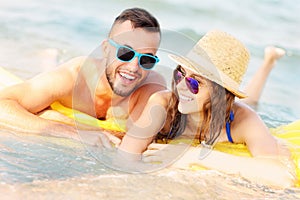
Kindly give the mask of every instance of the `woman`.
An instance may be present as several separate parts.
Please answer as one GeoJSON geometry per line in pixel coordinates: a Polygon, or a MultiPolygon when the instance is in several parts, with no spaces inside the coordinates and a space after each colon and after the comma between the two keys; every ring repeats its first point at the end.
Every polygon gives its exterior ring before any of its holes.
{"type": "MultiPolygon", "coordinates": [[[[242,43],[228,34],[220,31],[213,31],[206,34],[185,57],[170,55],[170,58],[174,60],[178,65],[174,71],[173,82],[173,88],[174,92],[164,91],[153,95],[150,99],[145,113],[149,113],[154,106],[161,106],[165,109],[158,109],[152,114],[154,119],[162,115],[160,120],[156,120],[147,127],[143,126],[143,130],[138,131],[139,135],[132,133],[137,133],[137,130],[129,130],[127,134],[138,140],[146,140],[144,144],[139,142],[134,145],[126,144],[127,138],[125,137],[121,143],[120,148],[130,152],[140,153],[145,149],[148,143],[153,139],[149,136],[154,136],[160,131],[159,138],[172,139],[178,137],[195,137],[204,145],[212,145],[217,142],[229,141],[235,143],[245,143],[253,156],[262,155],[277,155],[281,151],[275,138],[270,134],[268,129],[256,113],[250,107],[243,103],[235,101],[235,97],[242,98],[248,97],[245,93],[239,90],[239,87],[243,76],[246,71],[249,59],[249,53],[242,43]],[[146,137],[140,132],[147,132],[146,137]],[[168,118],[165,124],[162,119],[168,118]],[[159,131],[160,129],[164,124],[163,130],[159,131]],[[163,112],[167,109],[167,114],[163,112]]],[[[145,124],[149,119],[149,115],[146,117],[142,116],[136,123],[139,128],[139,124],[145,124]]],[[[253,99],[247,100],[253,102],[253,99]]]]}
{"type": "Polygon", "coordinates": [[[254,111],[244,104],[235,101],[235,97],[242,98],[248,97],[245,93],[239,90],[239,87],[243,76],[246,71],[249,59],[249,54],[245,47],[237,40],[226,33],[218,31],[213,31],[205,35],[185,58],[173,55],[169,56],[179,65],[174,71],[175,93],[179,97],[178,110],[181,114],[175,114],[175,127],[173,124],[169,137],[173,137],[182,134],[197,133],[196,136],[204,145],[212,145],[216,142],[228,141],[234,143],[245,143],[253,156],[260,155],[277,155],[279,152],[277,141],[272,137],[267,128],[259,117],[254,111]],[[176,125],[177,121],[181,121],[180,124],[186,124],[186,128],[183,130],[181,125],[179,129],[176,125]]]}
{"type": "MultiPolygon", "coordinates": [[[[242,161],[244,165],[224,167],[225,163],[218,163],[222,158],[227,157],[227,162],[234,159],[231,155],[219,154],[215,152],[205,159],[199,159],[199,151],[192,148],[175,164],[180,167],[189,163],[198,163],[208,167],[245,175],[247,178],[260,177],[268,182],[286,186],[292,185],[294,177],[287,172],[293,167],[286,168],[286,163],[290,164],[289,160],[282,162],[283,158],[289,158],[289,151],[270,134],[269,130],[254,110],[242,102],[235,101],[236,97],[241,99],[248,96],[238,88],[246,71],[249,59],[249,53],[242,43],[227,33],[219,31],[211,31],[202,38],[186,56],[169,55],[171,59],[175,61],[178,65],[173,74],[173,92],[165,91],[154,94],[150,99],[146,107],[145,112],[137,122],[133,129],[129,130],[123,139],[118,150],[133,155],[143,152],[159,130],[158,139],[162,140],[187,138],[199,140],[203,147],[210,149],[218,142],[244,143],[254,158],[243,158],[234,161],[242,161]],[[254,174],[246,168],[252,166],[259,167],[260,171],[254,174]]],[[[261,90],[255,90],[259,94],[254,96],[252,88],[252,98],[248,98],[247,102],[256,102],[261,90]]],[[[260,74],[259,81],[261,85],[266,79],[268,73],[260,74]]],[[[276,59],[270,59],[270,63],[263,64],[270,69],[276,59]]],[[[143,161],[151,161],[151,156],[146,156],[143,161]]],[[[253,88],[263,88],[258,83],[253,88]]],[[[169,154],[162,159],[170,158],[169,154]]],[[[265,49],[270,51],[275,49],[265,49]]]]}

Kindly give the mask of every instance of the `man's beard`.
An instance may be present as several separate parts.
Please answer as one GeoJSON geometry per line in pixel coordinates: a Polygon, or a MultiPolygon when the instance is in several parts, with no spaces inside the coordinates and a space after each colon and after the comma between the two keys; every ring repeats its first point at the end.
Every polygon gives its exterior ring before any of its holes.
{"type": "Polygon", "coordinates": [[[107,68],[106,69],[105,71],[107,79],[112,90],[116,95],[123,97],[127,97],[131,95],[137,87],[138,86],[136,86],[130,90],[128,91],[123,88],[118,88],[114,87],[114,81],[113,83],[112,73],[109,72],[107,68]]]}

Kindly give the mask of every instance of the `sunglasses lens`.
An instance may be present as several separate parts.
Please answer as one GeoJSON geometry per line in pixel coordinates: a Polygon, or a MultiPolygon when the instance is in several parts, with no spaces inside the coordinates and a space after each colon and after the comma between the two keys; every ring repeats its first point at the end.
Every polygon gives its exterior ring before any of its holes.
{"type": "Polygon", "coordinates": [[[174,70],[173,74],[175,83],[177,84],[182,80],[184,76],[183,76],[182,72],[181,72],[177,69],[175,70],[174,70]]]}
{"type": "Polygon", "coordinates": [[[128,48],[124,47],[120,47],[117,52],[117,55],[118,59],[122,60],[120,61],[125,61],[125,62],[129,61],[135,56],[135,52],[128,48]]]}
{"type": "Polygon", "coordinates": [[[145,55],[142,55],[140,58],[139,62],[142,67],[146,69],[149,69],[153,68],[157,61],[154,57],[149,56],[145,55]]]}
{"type": "Polygon", "coordinates": [[[189,89],[193,94],[197,94],[198,92],[199,84],[197,80],[193,78],[189,77],[186,77],[185,80],[186,80],[186,84],[189,89]]]}
{"type": "MultiPolygon", "coordinates": [[[[119,60],[126,62],[130,61],[134,58],[136,54],[132,49],[125,47],[119,47],[117,52],[117,56],[119,60]]],[[[139,64],[145,69],[150,69],[154,67],[154,66],[158,61],[159,60],[154,57],[146,55],[143,55],[139,57],[139,64]]]]}

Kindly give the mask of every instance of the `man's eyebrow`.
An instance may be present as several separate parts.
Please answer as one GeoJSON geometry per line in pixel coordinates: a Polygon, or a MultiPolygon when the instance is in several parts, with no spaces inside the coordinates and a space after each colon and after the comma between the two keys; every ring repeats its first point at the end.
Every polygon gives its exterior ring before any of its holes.
{"type": "Polygon", "coordinates": [[[120,46],[125,46],[130,48],[133,49],[130,45],[127,44],[124,44],[120,46]]]}
{"type": "MultiPolygon", "coordinates": [[[[125,44],[124,44],[120,46],[125,46],[135,51],[137,51],[129,45],[125,44]]],[[[153,56],[155,55],[152,53],[142,53],[145,54],[153,56]]]]}
{"type": "Polygon", "coordinates": [[[150,53],[143,53],[149,55],[154,56],[154,54],[150,53]]]}

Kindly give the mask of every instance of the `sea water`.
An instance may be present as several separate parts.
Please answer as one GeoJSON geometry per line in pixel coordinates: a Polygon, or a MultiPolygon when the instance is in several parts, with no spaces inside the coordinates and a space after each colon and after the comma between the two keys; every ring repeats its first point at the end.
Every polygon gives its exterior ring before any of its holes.
{"type": "MultiPolygon", "coordinates": [[[[300,45],[299,30],[300,18],[298,12],[300,8],[298,1],[286,0],[247,0],[241,1],[229,0],[225,1],[217,0],[206,1],[152,0],[127,1],[115,0],[110,1],[98,0],[81,1],[77,0],[26,0],[22,1],[12,0],[1,0],[0,5],[0,65],[8,70],[24,79],[30,78],[39,73],[54,68],[57,63],[62,63],[73,57],[92,54],[106,36],[115,17],[123,10],[130,7],[142,7],[150,11],[160,22],[164,35],[171,36],[183,35],[184,40],[174,39],[167,37],[163,38],[162,44],[166,49],[160,49],[158,53],[163,57],[164,53],[175,48],[171,45],[178,46],[183,49],[188,49],[190,41],[196,41],[208,31],[212,29],[220,29],[228,32],[240,39],[248,48],[251,53],[251,61],[243,83],[244,86],[262,62],[264,49],[268,45],[274,45],[284,48],[287,52],[286,56],[279,60],[270,75],[256,110],[269,127],[275,127],[299,119],[300,112],[298,87],[300,83],[299,75],[300,45]]],[[[213,171],[200,171],[196,172],[166,169],[150,174],[128,174],[115,171],[96,160],[82,144],[65,139],[49,138],[34,136],[23,136],[17,133],[6,132],[2,130],[0,140],[0,198],[31,199],[33,194],[36,199],[57,199],[61,198],[74,199],[188,199],[261,199],[265,198],[274,199],[299,199],[300,193],[297,188],[278,190],[250,182],[237,176],[231,176],[213,171]]],[[[171,72],[172,64],[156,70],[160,72],[171,72]]],[[[171,80],[169,75],[166,79],[171,80]]]]}

